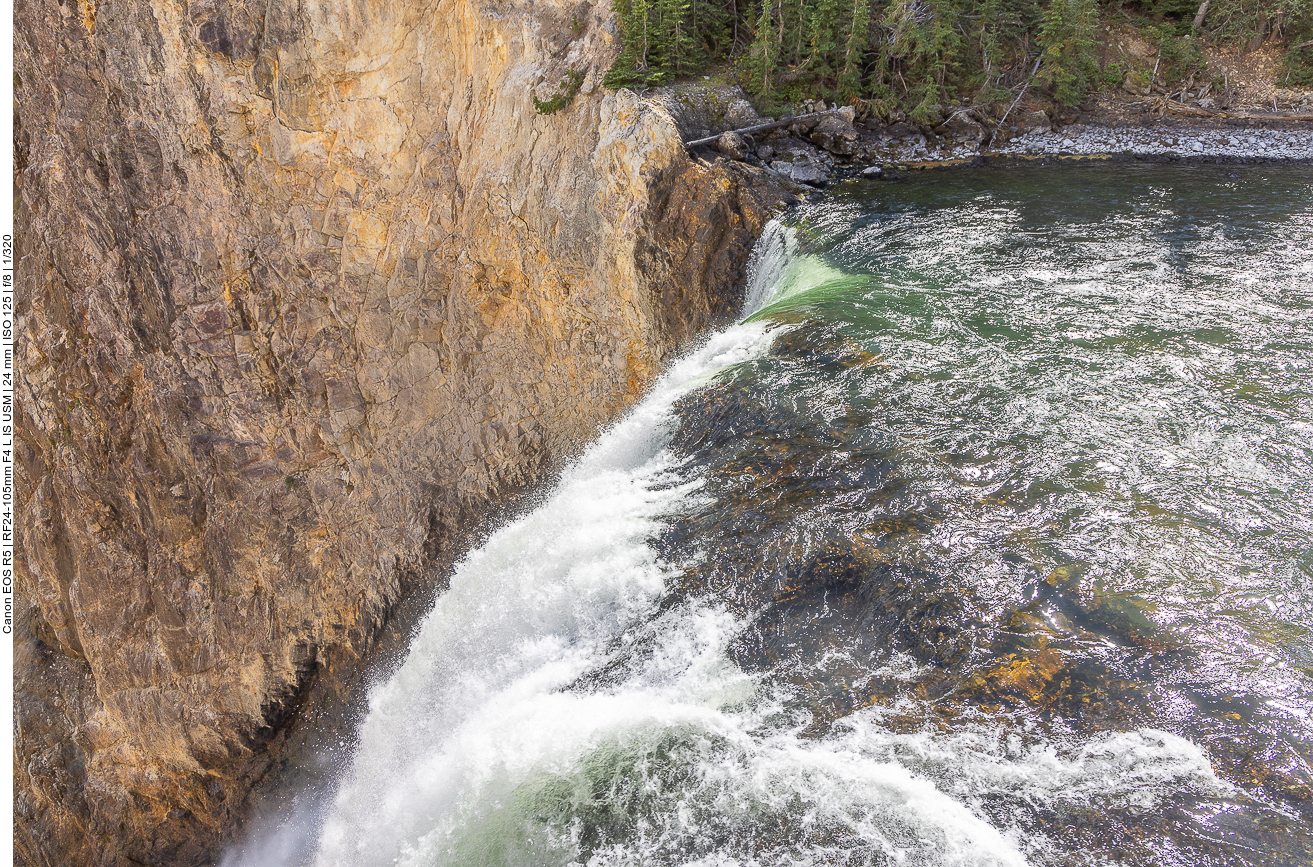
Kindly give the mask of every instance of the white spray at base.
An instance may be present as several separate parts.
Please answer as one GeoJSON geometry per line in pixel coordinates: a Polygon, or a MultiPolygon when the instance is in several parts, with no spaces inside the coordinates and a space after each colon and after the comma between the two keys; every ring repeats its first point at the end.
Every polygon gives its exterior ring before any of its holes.
{"type": "MultiPolygon", "coordinates": [[[[1126,809],[1146,809],[1165,791],[1219,789],[1206,758],[1186,740],[1156,732],[1121,733],[1070,749],[1014,746],[996,731],[897,735],[883,727],[876,711],[856,713],[824,738],[802,737],[799,727],[779,724],[784,700],[765,680],[742,672],[724,653],[743,623],[711,603],[686,603],[654,613],[672,571],[648,545],[665,516],[694,505],[700,485],[672,472],[676,458],[667,451],[674,401],[719,370],[762,354],[771,342],[764,324],[729,327],[671,368],[646,399],[588,449],[537,510],[497,531],[457,567],[395,676],[372,694],[357,753],[321,826],[313,864],[323,867],[471,865],[805,865],[810,864],[1021,865],[1036,849],[986,822],[973,807],[981,796],[998,792],[1052,805],[1086,798],[1126,809]],[[581,676],[600,671],[626,649],[641,648],[615,675],[572,689],[581,676]]],[[[767,302],[776,287],[804,282],[791,230],[772,222],[760,242],[748,294],[749,312],[767,302]]],[[[268,842],[240,864],[300,864],[268,842]]]]}

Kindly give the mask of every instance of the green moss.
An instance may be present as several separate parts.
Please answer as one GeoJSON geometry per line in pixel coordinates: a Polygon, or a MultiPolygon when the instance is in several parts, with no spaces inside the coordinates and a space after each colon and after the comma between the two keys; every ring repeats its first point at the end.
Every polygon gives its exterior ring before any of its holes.
{"type": "Polygon", "coordinates": [[[584,78],[584,74],[573,70],[568,70],[565,77],[558,85],[556,94],[550,99],[545,101],[539,100],[536,96],[532,97],[533,104],[538,113],[546,115],[553,114],[568,106],[573,100],[582,85],[584,78]]]}

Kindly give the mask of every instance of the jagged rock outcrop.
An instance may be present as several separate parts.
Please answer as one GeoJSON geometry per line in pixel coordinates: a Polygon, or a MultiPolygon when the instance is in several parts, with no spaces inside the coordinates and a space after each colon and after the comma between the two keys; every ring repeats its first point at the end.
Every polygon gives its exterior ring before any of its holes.
{"type": "Polygon", "coordinates": [[[21,0],[15,9],[20,209],[20,634],[17,643],[17,846],[28,865],[202,864],[240,819],[246,791],[271,767],[289,722],[320,695],[343,695],[397,601],[423,589],[488,507],[538,479],[638,395],[672,350],[729,307],[754,235],[774,198],[743,169],[690,162],[669,116],[627,92],[605,93],[598,83],[616,51],[605,4],[542,2],[251,0],[21,0]],[[552,116],[534,111],[573,72],[584,76],[574,103],[552,116]]]}

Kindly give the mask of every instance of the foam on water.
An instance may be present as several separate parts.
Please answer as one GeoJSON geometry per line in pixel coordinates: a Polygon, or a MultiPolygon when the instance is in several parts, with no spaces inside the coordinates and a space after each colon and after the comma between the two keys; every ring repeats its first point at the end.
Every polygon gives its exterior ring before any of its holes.
{"type": "MultiPolygon", "coordinates": [[[[666,516],[694,508],[703,497],[701,480],[681,473],[670,445],[676,400],[728,368],[762,356],[774,337],[767,325],[742,323],[728,328],[672,367],[645,400],[587,450],[537,509],[499,530],[458,565],[394,677],[374,690],[353,759],[324,818],[315,820],[316,844],[308,863],[291,838],[267,838],[228,865],[525,865],[715,865],[903,865],[985,867],[1051,861],[1058,842],[998,811],[999,801],[1059,812],[1072,807],[1132,814],[1154,809],[1168,797],[1228,798],[1232,793],[1197,746],[1181,736],[1149,728],[1084,736],[1018,726],[1016,718],[981,714],[944,730],[903,731],[890,722],[900,705],[859,709],[819,736],[791,707],[786,684],[735,665],[729,652],[745,621],[712,600],[688,600],[657,610],[677,572],[652,547],[666,516]]],[[[848,276],[826,257],[801,253],[796,231],[772,221],[757,247],[745,314],[811,292],[848,276]]],[[[1154,452],[1165,463],[1209,459],[1239,477],[1261,479],[1264,473],[1244,441],[1201,430],[1198,441],[1154,452]]],[[[1056,413],[1068,384],[1054,382],[1055,393],[1014,399],[1006,416],[1029,429],[1056,413]]],[[[1199,373],[1183,358],[1163,356],[1163,371],[1186,383],[1199,373]]],[[[920,663],[893,655],[884,676],[913,678],[920,663]]],[[[1112,476],[1140,471],[1111,452],[1102,471],[1112,476]]],[[[1029,280],[1067,282],[1071,276],[1056,268],[1035,268],[1029,280]]],[[[1123,407],[1152,419],[1154,407],[1123,407]]]]}
{"type": "MultiPolygon", "coordinates": [[[[451,822],[470,811],[471,792],[494,792],[518,779],[516,774],[575,760],[596,733],[630,726],[645,697],[592,696],[561,691],[605,655],[607,645],[654,605],[669,575],[647,544],[660,517],[696,493],[697,483],[678,483],[668,477],[670,457],[665,452],[675,399],[725,367],[749,359],[764,349],[765,327],[740,324],[712,336],[705,345],[673,365],[643,401],[584,452],[538,509],[496,532],[456,568],[449,585],[413,641],[408,659],[391,679],[371,693],[369,712],[359,734],[359,747],[320,833],[316,864],[392,863],[432,849],[434,834],[455,834],[451,822]]],[[[229,863],[289,863],[290,831],[251,847],[254,856],[229,858],[229,863]]],[[[785,251],[767,249],[757,255],[757,273],[769,273],[787,258],[785,251]]],[[[670,645],[663,656],[688,670],[696,656],[689,645],[670,645]]],[[[667,697],[666,723],[683,715],[676,691],[667,697]]],[[[772,222],[767,237],[780,237],[784,230],[772,222]]],[[[700,688],[715,691],[714,678],[700,688]]]]}
{"type": "MultiPolygon", "coordinates": [[[[710,337],[702,347],[673,364],[644,400],[586,450],[537,510],[497,531],[456,568],[449,584],[413,641],[408,658],[392,678],[372,692],[356,755],[325,818],[309,793],[295,815],[257,825],[248,842],[226,854],[223,867],[272,867],[305,863],[307,846],[319,834],[317,864],[387,864],[431,832],[436,820],[462,803],[461,787],[475,786],[505,765],[531,767],[536,760],[566,755],[590,729],[580,721],[615,716],[620,705],[606,701],[573,703],[558,691],[598,660],[608,642],[653,605],[669,572],[647,545],[658,518],[695,493],[697,485],[667,479],[670,458],[665,452],[675,399],[725,367],[749,359],[764,349],[767,331],[763,325],[737,325],[710,337]],[[571,709],[554,719],[552,707],[571,709]]],[[[767,253],[758,259],[770,268],[778,256],[767,253]]]]}
{"type": "MultiPolygon", "coordinates": [[[[494,533],[482,547],[466,556],[414,640],[408,659],[390,681],[371,694],[369,714],[360,732],[360,747],[321,836],[318,864],[385,864],[408,852],[428,852],[431,838],[472,809],[471,793],[515,782],[532,769],[571,761],[598,731],[623,726],[644,703],[645,696],[594,696],[561,691],[605,656],[609,644],[652,608],[670,575],[648,545],[658,518],[695,493],[698,483],[677,483],[668,476],[670,458],[664,450],[672,404],[691,379],[750,357],[760,346],[764,328],[741,325],[713,337],[702,349],[675,365],[646,400],[586,452],[537,510],[494,533]]],[[[681,664],[692,665],[689,648],[680,647],[681,664]]]]}
{"type": "Polygon", "coordinates": [[[596,641],[577,637],[568,651],[559,633],[493,659],[479,675],[450,677],[446,643],[431,633],[445,618],[434,616],[410,661],[373,708],[354,767],[322,836],[318,865],[548,864],[587,863],[594,865],[868,863],[883,856],[907,865],[1017,865],[1025,862],[1011,841],[931,780],[890,759],[894,744],[876,727],[854,726],[844,738],[811,742],[790,729],[769,731],[778,704],[761,683],[729,664],[723,651],[740,627],[737,619],[710,606],[690,606],[672,612],[638,631],[657,641],[656,650],[616,687],[591,693],[564,689],[598,651],[596,641]],[[447,685],[458,680],[477,680],[477,690],[447,685]],[[435,708],[443,699],[458,703],[458,710],[435,708]],[[410,692],[422,680],[420,701],[410,692]]]}
{"type": "MultiPolygon", "coordinates": [[[[735,326],[674,368],[646,401],[591,448],[538,510],[496,533],[458,568],[397,675],[373,695],[359,750],[320,836],[317,865],[545,864],[586,862],[591,865],[881,863],[940,865],[1018,865],[1026,860],[1016,842],[972,811],[961,780],[988,777],[991,786],[1032,788],[1038,797],[1116,792],[1119,769],[1113,742],[1065,759],[1044,751],[1009,762],[978,750],[963,777],[961,744],[900,741],[869,718],[856,717],[833,739],[804,739],[795,727],[770,722],[781,706],[769,687],[730,663],[724,650],[742,625],[715,606],[688,604],[644,623],[670,575],[647,544],[659,518],[697,496],[697,482],[674,484],[665,447],[673,400],[713,370],[750,358],[765,345],[761,326],[735,326]],[[618,684],[589,691],[568,688],[582,675],[603,666],[617,646],[651,645],[618,684]]],[[[796,253],[793,231],[773,223],[762,238],[748,309],[817,285],[840,272],[796,253]]],[[[1162,774],[1210,776],[1207,764],[1169,737],[1131,736],[1142,767],[1167,768],[1162,774]]],[[[1131,774],[1120,784],[1144,795],[1131,774]]]]}

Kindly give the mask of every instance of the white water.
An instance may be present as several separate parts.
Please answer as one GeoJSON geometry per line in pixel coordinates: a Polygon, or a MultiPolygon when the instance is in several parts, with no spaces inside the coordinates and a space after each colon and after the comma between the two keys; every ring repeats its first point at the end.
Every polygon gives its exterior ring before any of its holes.
{"type": "MultiPolygon", "coordinates": [[[[724,652],[743,624],[711,603],[685,603],[653,616],[671,571],[648,545],[664,516],[696,502],[699,484],[678,481],[667,446],[677,398],[724,367],[761,354],[770,341],[765,325],[735,325],[674,366],[639,406],[589,448],[538,509],[495,533],[459,565],[394,677],[374,691],[354,758],[326,815],[312,824],[313,855],[295,845],[302,830],[277,832],[228,857],[227,865],[526,865],[803,865],[812,864],[1021,865],[1051,845],[984,820],[981,799],[1000,792],[1038,805],[1097,804],[1109,809],[1146,810],[1166,791],[1222,792],[1200,750],[1179,737],[1151,731],[1111,734],[1092,742],[1046,743],[985,719],[946,735],[892,733],[874,708],[853,714],[822,739],[802,736],[803,722],[787,720],[781,689],[737,669],[724,652]],[[571,689],[579,678],[623,657],[612,678],[571,689]]],[[[772,223],[762,240],[749,295],[750,310],[826,278],[797,256],[792,231],[772,223]]]]}

